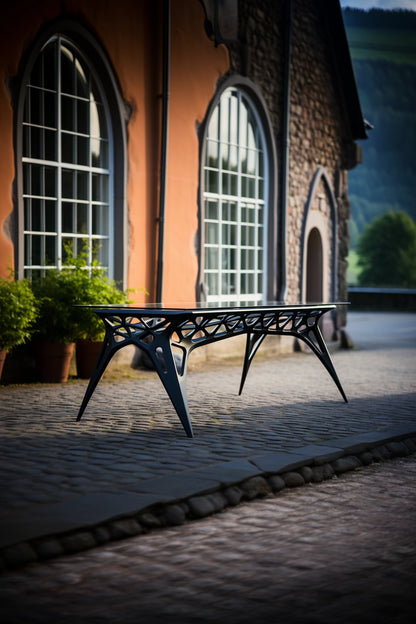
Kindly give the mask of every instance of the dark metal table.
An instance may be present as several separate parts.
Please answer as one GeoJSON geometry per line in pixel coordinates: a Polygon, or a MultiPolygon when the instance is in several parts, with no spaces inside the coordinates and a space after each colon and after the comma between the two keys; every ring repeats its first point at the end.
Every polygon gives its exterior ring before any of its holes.
{"type": "Polygon", "coordinates": [[[319,359],[333,379],[346,403],[346,398],[318,324],[324,314],[335,309],[338,303],[292,305],[272,304],[255,306],[221,307],[210,307],[206,304],[195,305],[191,307],[154,305],[148,306],[90,306],[103,321],[106,331],[102,348],[79,411],[77,419],[79,421],[98,383],[113,355],[120,349],[129,345],[135,345],[147,353],[168,394],[188,437],[193,437],[186,392],[186,377],[188,357],[195,348],[224,339],[246,334],[246,347],[239,393],[241,394],[249,368],[258,349],[267,335],[292,336],[306,343],[319,359]]]}

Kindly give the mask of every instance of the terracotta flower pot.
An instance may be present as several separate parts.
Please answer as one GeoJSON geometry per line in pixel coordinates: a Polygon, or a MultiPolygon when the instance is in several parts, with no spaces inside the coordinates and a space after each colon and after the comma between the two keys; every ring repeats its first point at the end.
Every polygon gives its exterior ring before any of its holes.
{"type": "Polygon", "coordinates": [[[102,345],[102,341],[97,342],[93,341],[80,341],[76,343],[76,359],[77,377],[83,379],[87,379],[91,378],[94,369],[100,353],[102,345]]]}
{"type": "Polygon", "coordinates": [[[5,350],[0,350],[0,381],[1,379],[2,373],[5,360],[7,353],[7,351],[5,350]]]}
{"type": "Polygon", "coordinates": [[[74,343],[69,344],[57,343],[48,343],[39,343],[36,348],[37,370],[39,381],[47,383],[62,383],[68,381],[69,370],[74,348],[74,343]]]}

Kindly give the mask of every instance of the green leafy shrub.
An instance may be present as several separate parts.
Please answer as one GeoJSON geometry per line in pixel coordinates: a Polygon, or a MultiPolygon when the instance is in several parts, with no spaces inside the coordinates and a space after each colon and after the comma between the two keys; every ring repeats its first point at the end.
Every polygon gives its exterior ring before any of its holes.
{"type": "Polygon", "coordinates": [[[30,339],[38,313],[37,303],[29,282],[26,280],[13,280],[11,277],[7,279],[0,278],[0,350],[4,350],[9,351],[30,339]]]}
{"type": "Polygon", "coordinates": [[[88,251],[86,246],[77,256],[73,255],[71,248],[67,247],[65,251],[66,267],[60,270],[49,270],[44,277],[33,284],[34,291],[39,299],[40,309],[40,315],[37,325],[39,338],[53,342],[102,341],[105,332],[103,323],[92,309],[81,307],[86,305],[95,306],[110,304],[124,305],[130,302],[127,293],[119,289],[114,281],[109,279],[104,269],[94,260],[91,267],[87,265],[88,251]]]}
{"type": "Polygon", "coordinates": [[[416,288],[416,225],[410,216],[401,210],[397,212],[389,212],[375,219],[364,231],[359,239],[357,247],[358,263],[361,268],[358,280],[360,285],[364,286],[389,287],[399,287],[416,288]]]}
{"type": "Polygon", "coordinates": [[[39,307],[39,315],[36,322],[35,336],[38,340],[53,343],[71,343],[75,341],[76,325],[76,319],[73,307],[74,299],[76,299],[76,282],[73,275],[67,270],[60,271],[53,269],[47,271],[44,277],[34,280],[32,284],[32,287],[37,299],[39,307]]]}
{"type": "MultiPolygon", "coordinates": [[[[73,277],[77,285],[76,292],[76,296],[73,303],[78,306],[94,306],[119,304],[120,306],[125,305],[131,302],[128,296],[128,292],[120,290],[114,281],[108,278],[104,270],[96,263],[89,269],[86,268],[85,258],[83,254],[79,254],[77,258],[73,259],[74,267],[71,271],[73,272],[73,277]]],[[[82,307],[75,307],[74,312],[76,323],[76,328],[75,337],[76,341],[99,341],[103,340],[105,331],[103,322],[91,309],[82,307]]]]}

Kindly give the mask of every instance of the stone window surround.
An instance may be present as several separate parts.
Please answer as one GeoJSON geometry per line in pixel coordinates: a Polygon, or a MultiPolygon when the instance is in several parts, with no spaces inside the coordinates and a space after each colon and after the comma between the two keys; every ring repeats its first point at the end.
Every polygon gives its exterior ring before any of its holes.
{"type": "Polygon", "coordinates": [[[266,259],[267,265],[266,271],[268,275],[265,299],[280,300],[279,286],[282,282],[284,267],[279,267],[278,260],[280,256],[279,249],[284,243],[285,239],[280,227],[280,219],[278,213],[278,166],[274,132],[268,108],[260,90],[253,81],[239,74],[233,74],[221,82],[207,109],[205,117],[199,129],[200,148],[199,155],[200,166],[199,207],[199,225],[198,240],[199,270],[196,288],[196,300],[204,300],[206,295],[203,282],[204,270],[204,257],[202,229],[204,222],[204,205],[202,177],[206,138],[209,120],[213,111],[218,104],[224,91],[232,87],[245,92],[256,108],[257,114],[262,124],[269,165],[268,178],[268,226],[267,244],[268,254],[266,259]]]}

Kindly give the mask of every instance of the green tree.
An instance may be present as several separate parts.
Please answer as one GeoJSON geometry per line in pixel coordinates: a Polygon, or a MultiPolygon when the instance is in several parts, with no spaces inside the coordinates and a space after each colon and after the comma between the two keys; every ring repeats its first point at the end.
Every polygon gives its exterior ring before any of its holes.
{"type": "Polygon", "coordinates": [[[360,285],[364,286],[391,287],[399,287],[416,288],[416,225],[410,216],[402,211],[394,212],[390,211],[374,220],[364,231],[357,243],[358,265],[362,268],[358,280],[360,285]]]}

